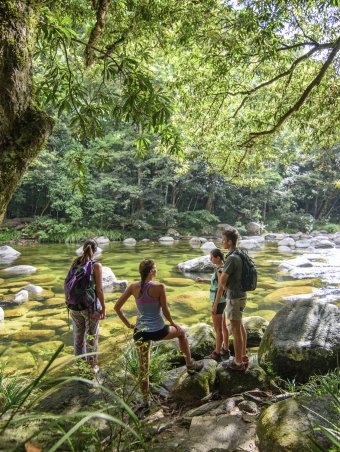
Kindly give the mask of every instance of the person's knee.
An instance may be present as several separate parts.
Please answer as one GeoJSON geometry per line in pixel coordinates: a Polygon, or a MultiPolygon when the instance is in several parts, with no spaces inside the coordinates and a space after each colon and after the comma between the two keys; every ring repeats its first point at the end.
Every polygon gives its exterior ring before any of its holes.
{"type": "Polygon", "coordinates": [[[178,338],[184,340],[182,339],[186,340],[187,339],[187,335],[186,335],[185,331],[181,330],[178,334],[178,338]]]}

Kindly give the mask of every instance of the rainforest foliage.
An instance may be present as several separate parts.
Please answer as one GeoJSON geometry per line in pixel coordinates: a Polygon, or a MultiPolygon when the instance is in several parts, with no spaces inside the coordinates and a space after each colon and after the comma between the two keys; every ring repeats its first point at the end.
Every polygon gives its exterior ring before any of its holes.
{"type": "Polygon", "coordinates": [[[217,0],[118,0],[73,0],[34,2],[13,0],[0,3],[0,55],[7,57],[0,69],[0,79],[5,89],[0,97],[0,117],[7,118],[0,127],[0,174],[6,196],[0,199],[0,217],[30,163],[43,147],[43,142],[51,131],[52,117],[57,123],[56,130],[38,159],[34,162],[9,206],[7,216],[47,216],[59,222],[139,229],[181,227],[186,230],[218,221],[241,222],[256,220],[279,227],[290,227],[304,217],[306,222],[336,220],[339,213],[336,201],[339,177],[336,173],[339,138],[339,10],[337,1],[265,0],[221,1],[217,0]],[[31,123],[32,137],[27,132],[27,119],[23,132],[21,119],[28,113],[31,123]],[[36,140],[41,122],[45,124],[40,139],[36,140]],[[23,152],[22,143],[30,144],[30,153],[23,152]],[[18,93],[26,98],[16,107],[18,93]],[[25,36],[32,40],[25,46],[25,36]],[[24,76],[16,76],[19,68],[24,76]]]}

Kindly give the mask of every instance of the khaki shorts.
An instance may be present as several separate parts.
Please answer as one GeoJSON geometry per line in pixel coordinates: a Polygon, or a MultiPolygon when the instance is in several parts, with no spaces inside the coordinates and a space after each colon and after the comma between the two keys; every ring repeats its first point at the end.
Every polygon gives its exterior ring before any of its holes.
{"type": "Polygon", "coordinates": [[[228,320],[242,320],[243,312],[245,308],[247,300],[246,298],[236,298],[231,300],[227,299],[227,304],[225,312],[228,320]]]}

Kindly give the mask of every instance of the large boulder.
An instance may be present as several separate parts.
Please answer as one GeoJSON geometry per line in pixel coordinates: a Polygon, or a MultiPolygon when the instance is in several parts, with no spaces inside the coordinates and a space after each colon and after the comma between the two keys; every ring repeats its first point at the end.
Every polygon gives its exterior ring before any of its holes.
{"type": "Polygon", "coordinates": [[[311,240],[305,239],[303,240],[297,240],[295,243],[295,247],[298,248],[307,248],[311,247],[311,240]]]}
{"type": "Polygon", "coordinates": [[[312,397],[314,398],[300,397],[281,401],[268,407],[262,414],[258,422],[257,429],[257,433],[259,440],[259,449],[263,452],[296,452],[316,450],[315,443],[323,447],[323,450],[331,450],[332,442],[328,439],[321,429],[315,428],[317,423],[325,428],[329,428],[329,425],[325,419],[327,419],[335,425],[338,423],[339,419],[338,415],[330,396],[312,397]]]}
{"type": "Polygon", "coordinates": [[[173,237],[169,236],[163,236],[165,237],[161,237],[157,240],[161,243],[173,243],[175,239],[173,237]]]}
{"type": "Polygon", "coordinates": [[[207,242],[207,239],[202,237],[198,237],[194,236],[195,237],[191,237],[189,241],[190,246],[195,247],[201,246],[203,244],[207,242]]]}
{"type": "Polygon", "coordinates": [[[215,268],[211,261],[210,262],[210,258],[207,254],[207,256],[204,256],[192,259],[178,264],[177,268],[183,272],[188,273],[194,273],[207,272],[211,273],[214,269],[215,268]]]}
{"type": "Polygon", "coordinates": [[[33,273],[34,273],[38,270],[35,267],[27,265],[20,265],[18,266],[10,267],[3,270],[6,272],[17,275],[25,275],[33,273]]]}
{"type": "Polygon", "coordinates": [[[108,237],[104,236],[97,236],[99,237],[95,237],[94,239],[97,243],[99,245],[104,245],[110,243],[110,239],[108,237]]]}
{"type": "Polygon", "coordinates": [[[247,233],[250,235],[260,235],[261,233],[261,225],[255,222],[251,222],[246,225],[246,227],[247,233]]]}
{"type": "Polygon", "coordinates": [[[166,233],[168,237],[169,236],[174,237],[176,238],[179,238],[181,235],[177,230],[173,228],[169,228],[166,233]]]}
{"type": "Polygon", "coordinates": [[[265,241],[268,242],[276,242],[281,240],[284,239],[285,235],[281,233],[269,233],[265,235],[265,241]]]}
{"type": "Polygon", "coordinates": [[[6,245],[0,247],[0,263],[9,263],[13,261],[20,256],[21,253],[17,251],[11,247],[6,245]]]}
{"type": "Polygon", "coordinates": [[[316,237],[315,239],[311,240],[311,245],[317,249],[321,249],[334,248],[335,244],[332,241],[328,240],[325,238],[316,237]]]}
{"type": "Polygon", "coordinates": [[[269,380],[267,374],[261,367],[256,364],[250,363],[244,372],[236,372],[225,369],[222,365],[224,363],[220,363],[216,370],[216,378],[215,387],[221,395],[227,396],[231,396],[235,394],[239,394],[246,391],[252,390],[256,388],[261,389],[266,389],[269,384],[269,380]]]}
{"type": "Polygon", "coordinates": [[[242,239],[239,243],[238,247],[241,249],[250,250],[255,250],[260,249],[260,245],[258,241],[254,240],[250,240],[246,239],[247,240],[242,239]]]}
{"type": "Polygon", "coordinates": [[[251,316],[243,318],[243,323],[247,332],[247,345],[251,347],[258,346],[262,339],[266,329],[269,324],[268,320],[260,316],[251,316]]]}
{"type": "Polygon", "coordinates": [[[203,359],[203,369],[192,374],[188,374],[185,368],[180,374],[174,383],[172,389],[171,394],[174,399],[179,401],[188,402],[198,401],[207,396],[211,392],[215,379],[215,373],[217,364],[216,361],[209,359],[203,359]]]}
{"type": "Polygon", "coordinates": [[[198,416],[193,418],[190,426],[188,443],[192,446],[187,449],[176,449],[178,450],[194,452],[241,451],[253,451],[257,450],[255,443],[256,437],[256,421],[248,418],[246,423],[241,416],[230,414],[222,414],[218,416],[198,416]]]}
{"type": "Polygon", "coordinates": [[[206,241],[208,242],[203,243],[201,247],[202,250],[205,251],[209,251],[209,252],[214,249],[217,248],[217,247],[214,242],[210,241],[206,241]]]}
{"type": "Polygon", "coordinates": [[[135,246],[137,242],[136,239],[132,238],[128,238],[123,240],[123,244],[127,246],[135,246]]]}
{"type": "Polygon", "coordinates": [[[112,285],[117,282],[117,278],[109,267],[103,266],[102,269],[102,282],[103,288],[106,288],[114,286],[112,285]]]}
{"type": "Polygon", "coordinates": [[[215,334],[213,328],[209,325],[205,323],[199,323],[189,328],[187,332],[190,347],[192,356],[196,359],[201,359],[210,354],[214,350],[215,346],[215,334]]]}
{"type": "Polygon", "coordinates": [[[265,369],[271,370],[284,378],[295,379],[301,382],[307,381],[310,376],[318,373],[325,374],[330,370],[336,368],[339,362],[340,342],[340,310],[337,306],[319,301],[307,300],[290,302],[278,311],[268,326],[261,342],[258,353],[260,365],[265,369]]]}
{"type": "Polygon", "coordinates": [[[295,241],[294,239],[290,237],[286,237],[278,242],[278,245],[281,246],[295,247],[295,241]]]}

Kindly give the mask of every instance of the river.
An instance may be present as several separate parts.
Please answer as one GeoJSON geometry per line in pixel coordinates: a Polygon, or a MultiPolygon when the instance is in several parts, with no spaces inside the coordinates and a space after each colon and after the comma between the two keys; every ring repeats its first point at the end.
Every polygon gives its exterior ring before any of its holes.
{"type": "MultiPolygon", "coordinates": [[[[15,245],[14,248],[22,254],[12,264],[0,264],[0,305],[4,310],[6,320],[0,321],[0,339],[2,347],[8,347],[6,351],[0,358],[0,363],[9,374],[15,370],[23,374],[31,373],[32,369],[46,362],[59,344],[64,343],[63,359],[72,355],[72,333],[68,320],[68,315],[63,296],[63,283],[65,276],[75,254],[76,245],[52,244],[34,244],[23,246],[15,245]],[[29,301],[19,304],[13,302],[14,294],[30,283],[43,287],[44,291],[39,295],[30,295],[29,301]],[[15,265],[32,265],[38,269],[34,274],[22,276],[14,276],[2,271],[7,267],[15,265]]],[[[147,257],[155,260],[158,268],[158,280],[166,285],[169,305],[174,319],[179,324],[191,325],[200,322],[210,323],[210,304],[208,300],[208,285],[199,284],[184,276],[177,268],[177,264],[203,254],[200,249],[191,248],[185,239],[170,246],[162,245],[157,242],[140,242],[134,247],[127,247],[120,243],[111,243],[104,247],[103,253],[99,260],[104,266],[110,267],[118,279],[126,279],[130,282],[138,280],[138,266],[140,261],[147,257]]],[[[339,279],[340,271],[340,249],[324,250],[320,253],[309,257],[314,263],[312,268],[303,268],[294,276],[278,268],[282,261],[296,257],[278,253],[276,244],[264,243],[260,251],[250,252],[257,266],[259,278],[257,291],[248,293],[248,301],[245,316],[260,315],[270,320],[284,304],[293,300],[307,297],[320,298],[339,304],[340,296],[339,279]],[[328,268],[332,268],[334,275],[330,281],[328,268]]],[[[113,309],[115,300],[119,297],[118,293],[106,294],[107,318],[101,322],[99,343],[105,359],[110,359],[119,352],[121,344],[131,339],[131,332],[124,327],[117,317],[113,309]]],[[[132,317],[136,315],[135,303],[131,298],[126,305],[125,312],[132,317]]],[[[216,245],[221,246],[220,242],[216,241],[216,245]]]]}

